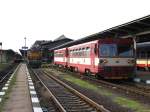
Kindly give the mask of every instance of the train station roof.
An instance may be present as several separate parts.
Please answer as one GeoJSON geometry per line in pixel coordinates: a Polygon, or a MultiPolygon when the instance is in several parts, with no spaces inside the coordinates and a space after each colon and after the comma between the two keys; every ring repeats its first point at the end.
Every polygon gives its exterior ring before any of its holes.
{"type": "Polygon", "coordinates": [[[27,56],[27,52],[28,50],[19,49],[20,52],[22,56],[27,56]]]}
{"type": "Polygon", "coordinates": [[[146,41],[150,40],[149,38],[144,38],[145,36],[144,37],[141,36],[149,34],[150,34],[150,15],[143,17],[132,21],[127,23],[125,23],[121,25],[110,28],[105,30],[88,36],[71,42],[69,42],[55,48],[53,49],[56,49],[69,46],[81,43],[90,41],[102,38],[121,38],[136,37],[134,36],[138,37],[143,37],[139,39],[137,40],[143,41],[143,38],[146,41]]]}
{"type": "Polygon", "coordinates": [[[142,43],[137,43],[137,47],[138,49],[140,48],[144,49],[142,48],[150,48],[150,42],[144,42],[142,43]]]}
{"type": "Polygon", "coordinates": [[[71,39],[66,37],[67,36],[62,35],[60,36],[53,41],[49,41],[41,44],[43,50],[44,49],[49,49],[50,50],[57,46],[61,45],[65,43],[67,43],[74,40],[71,39]]]}

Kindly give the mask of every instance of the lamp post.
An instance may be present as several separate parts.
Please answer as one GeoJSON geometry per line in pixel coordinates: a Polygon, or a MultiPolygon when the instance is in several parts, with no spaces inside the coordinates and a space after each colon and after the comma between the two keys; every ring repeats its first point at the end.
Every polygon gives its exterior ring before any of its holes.
{"type": "Polygon", "coordinates": [[[25,43],[24,47],[23,45],[22,48],[22,52],[23,50],[22,54],[25,62],[26,57],[26,53],[28,49],[27,45],[26,47],[26,39],[28,38],[24,37],[25,43]]]}
{"type": "Polygon", "coordinates": [[[24,59],[25,61],[25,56],[26,44],[26,37],[23,39],[25,39],[25,43],[24,52],[24,59]]]}
{"type": "Polygon", "coordinates": [[[1,64],[2,62],[2,42],[0,42],[1,50],[1,64]]]}

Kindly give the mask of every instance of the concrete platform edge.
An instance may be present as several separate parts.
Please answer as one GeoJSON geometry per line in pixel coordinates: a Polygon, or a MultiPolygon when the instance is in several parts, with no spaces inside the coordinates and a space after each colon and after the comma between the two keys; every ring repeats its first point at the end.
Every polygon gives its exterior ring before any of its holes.
{"type": "Polygon", "coordinates": [[[28,81],[29,88],[30,94],[32,105],[32,107],[34,112],[43,112],[43,111],[40,105],[39,100],[37,96],[37,94],[34,87],[30,74],[27,67],[26,68],[26,74],[28,81]]]}

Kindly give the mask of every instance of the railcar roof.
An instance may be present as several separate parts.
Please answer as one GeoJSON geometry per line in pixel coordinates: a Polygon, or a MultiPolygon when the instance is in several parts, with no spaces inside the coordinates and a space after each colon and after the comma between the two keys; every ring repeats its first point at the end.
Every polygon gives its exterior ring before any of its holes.
{"type": "Polygon", "coordinates": [[[83,43],[75,45],[74,45],[68,48],[73,48],[79,46],[85,46],[92,43],[95,43],[99,40],[93,40],[95,41],[86,42],[88,43],[83,43]]]}

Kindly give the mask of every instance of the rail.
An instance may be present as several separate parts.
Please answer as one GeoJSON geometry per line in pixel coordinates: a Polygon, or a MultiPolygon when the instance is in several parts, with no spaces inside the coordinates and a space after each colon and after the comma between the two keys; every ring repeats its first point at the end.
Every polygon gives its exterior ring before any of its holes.
{"type": "Polygon", "coordinates": [[[98,104],[79,92],[63,82],[51,75],[50,75],[47,73],[40,70],[41,71],[35,71],[34,69],[34,73],[38,79],[47,90],[50,94],[52,97],[52,98],[54,101],[58,106],[60,111],[62,112],[66,112],[68,108],[71,109],[69,110],[70,112],[72,108],[73,109],[75,109],[75,105],[76,106],[77,106],[76,108],[81,108],[82,111],[87,111],[91,110],[89,111],[106,112],[110,112],[110,111],[106,109],[101,105],[98,104]],[[44,78],[48,80],[49,85],[51,85],[53,92],[50,91],[50,86],[46,85],[46,80],[41,79],[42,77],[46,77],[44,78]],[[61,88],[62,85],[64,89],[65,87],[65,90],[61,88]],[[72,99],[71,101],[69,98],[70,96],[72,99]],[[70,108],[67,106],[71,105],[71,108],[70,108]],[[56,82],[54,83],[49,83],[51,82],[56,82]],[[59,91],[59,90],[63,90],[64,91],[59,91]],[[38,74],[42,74],[41,76],[38,74]],[[62,99],[65,98],[67,99],[62,99]],[[60,86],[58,86],[59,84],[60,86]],[[76,101],[73,101],[74,100],[76,101]]]}

